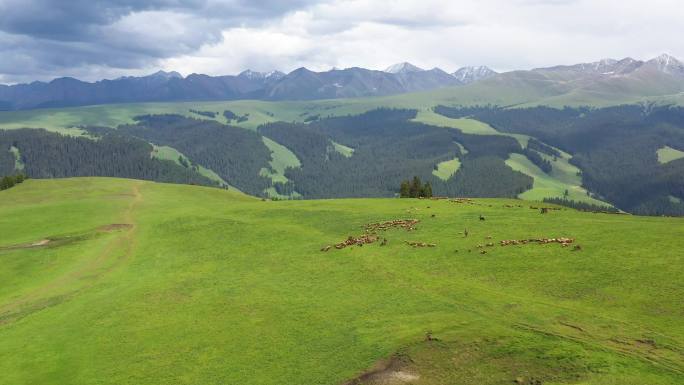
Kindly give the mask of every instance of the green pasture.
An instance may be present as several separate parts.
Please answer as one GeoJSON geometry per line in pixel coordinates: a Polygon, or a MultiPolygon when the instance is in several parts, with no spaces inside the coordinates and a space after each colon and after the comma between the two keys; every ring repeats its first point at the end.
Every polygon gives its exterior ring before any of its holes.
{"type": "Polygon", "coordinates": [[[32,180],[0,193],[0,384],[343,384],[387,357],[398,357],[404,366],[390,377],[412,384],[510,384],[537,379],[546,385],[673,385],[684,383],[684,325],[682,321],[684,224],[683,219],[583,213],[569,209],[553,210],[544,216],[519,200],[481,199],[459,203],[446,200],[374,199],[264,201],[221,189],[106,178],[78,178],[57,180],[32,180]],[[419,219],[415,232],[392,228],[378,235],[388,241],[325,251],[320,249],[362,234],[367,223],[396,219],[419,219]],[[575,241],[566,248],[557,243],[499,246],[500,240],[571,237],[575,241]],[[410,247],[405,241],[432,243],[435,247],[410,247]]]}

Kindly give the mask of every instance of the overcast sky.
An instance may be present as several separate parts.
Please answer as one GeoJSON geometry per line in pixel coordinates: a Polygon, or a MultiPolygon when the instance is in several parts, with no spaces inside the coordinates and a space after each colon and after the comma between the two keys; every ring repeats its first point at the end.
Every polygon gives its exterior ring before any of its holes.
{"type": "Polygon", "coordinates": [[[87,80],[146,74],[161,69],[178,71],[185,75],[195,72],[213,75],[235,74],[247,68],[259,71],[277,69],[287,72],[302,66],[315,70],[357,66],[380,70],[396,62],[407,61],[425,68],[439,67],[450,72],[465,65],[487,65],[499,71],[592,61],[606,57],[646,59],[665,53],[684,58],[684,6],[677,0],[368,0],[0,0],[0,83],[12,83],[71,76],[87,80]]]}

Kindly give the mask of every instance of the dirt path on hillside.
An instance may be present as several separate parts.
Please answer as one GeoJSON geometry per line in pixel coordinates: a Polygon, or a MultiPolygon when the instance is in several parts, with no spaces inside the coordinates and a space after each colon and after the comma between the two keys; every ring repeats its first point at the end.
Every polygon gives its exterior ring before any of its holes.
{"type": "MultiPolygon", "coordinates": [[[[133,198],[121,214],[121,222],[101,227],[95,231],[106,232],[116,234],[108,241],[103,250],[75,269],[26,293],[19,298],[0,306],[0,326],[18,320],[38,311],[63,303],[94,286],[107,274],[118,268],[132,257],[136,244],[136,236],[137,226],[134,213],[137,206],[144,200],[139,187],[144,183],[139,181],[132,186],[132,194],[133,198]],[[85,280],[83,284],[78,283],[85,280]]],[[[43,246],[49,245],[49,242],[43,242],[43,246]]]]}

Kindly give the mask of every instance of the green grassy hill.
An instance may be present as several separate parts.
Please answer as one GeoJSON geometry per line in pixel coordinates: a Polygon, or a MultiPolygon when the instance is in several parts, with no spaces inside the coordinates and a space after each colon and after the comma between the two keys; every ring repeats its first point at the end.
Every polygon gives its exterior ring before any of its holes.
{"type": "Polygon", "coordinates": [[[356,383],[415,384],[530,384],[637,385],[680,384],[684,382],[684,327],[682,323],[684,223],[682,219],[581,213],[565,208],[542,215],[523,201],[490,199],[467,201],[396,199],[366,199],[269,202],[221,189],[104,178],[78,178],[57,180],[29,180],[0,194],[0,384],[340,384],[357,377],[356,383]],[[324,251],[320,249],[363,234],[365,224],[396,219],[418,219],[415,232],[394,228],[378,234],[389,241],[324,251]],[[558,243],[499,246],[500,240],[572,237],[576,240],[567,248],[558,243]],[[436,247],[410,247],[405,241],[431,243],[436,247]]]}
{"type": "Polygon", "coordinates": [[[549,174],[545,173],[535,165],[526,157],[520,154],[511,154],[505,163],[513,169],[521,172],[534,178],[533,188],[519,195],[519,198],[534,201],[542,201],[544,198],[565,196],[567,190],[567,199],[580,202],[584,202],[600,206],[607,206],[606,203],[588,196],[587,191],[581,187],[581,179],[577,174],[577,168],[568,163],[567,159],[559,158],[555,161],[550,157],[547,158],[552,162],[553,169],[549,174]]]}

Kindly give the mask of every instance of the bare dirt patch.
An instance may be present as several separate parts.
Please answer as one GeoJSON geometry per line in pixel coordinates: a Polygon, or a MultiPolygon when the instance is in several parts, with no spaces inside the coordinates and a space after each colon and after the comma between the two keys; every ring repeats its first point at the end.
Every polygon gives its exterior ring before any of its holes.
{"type": "MultiPolygon", "coordinates": [[[[485,385],[542,385],[550,383],[574,384],[581,380],[586,372],[586,365],[579,359],[569,358],[560,365],[555,359],[547,359],[544,354],[534,355],[521,354],[516,348],[510,349],[518,344],[517,339],[513,338],[478,339],[469,341],[435,338],[429,331],[424,340],[405,346],[386,359],[382,360],[356,377],[341,384],[344,385],[416,385],[421,383],[432,384],[485,385]]],[[[555,347],[540,345],[541,352],[555,347]]]]}
{"type": "Polygon", "coordinates": [[[400,385],[416,383],[421,377],[413,370],[408,367],[413,363],[408,356],[397,354],[388,359],[382,360],[370,369],[366,371],[359,376],[351,380],[344,383],[343,385],[400,385]]]}
{"type": "Polygon", "coordinates": [[[97,229],[98,231],[103,232],[112,232],[130,229],[134,225],[130,224],[110,224],[108,225],[102,226],[97,229]]]}
{"type": "Polygon", "coordinates": [[[580,332],[585,333],[585,330],[581,327],[576,325],[561,321],[559,321],[559,324],[565,327],[573,329],[580,332]]]}
{"type": "Polygon", "coordinates": [[[641,339],[637,339],[634,341],[636,346],[640,348],[652,350],[650,349],[657,349],[658,347],[656,343],[653,339],[647,338],[643,338],[641,339]]]}
{"type": "Polygon", "coordinates": [[[48,245],[53,241],[49,239],[43,239],[41,240],[40,240],[28,243],[13,245],[2,247],[0,247],[0,251],[5,250],[14,250],[23,249],[36,248],[43,247],[48,245]]]}
{"type": "Polygon", "coordinates": [[[36,247],[45,246],[51,242],[51,240],[49,239],[45,239],[38,241],[31,244],[30,243],[30,247],[36,247]]]}

